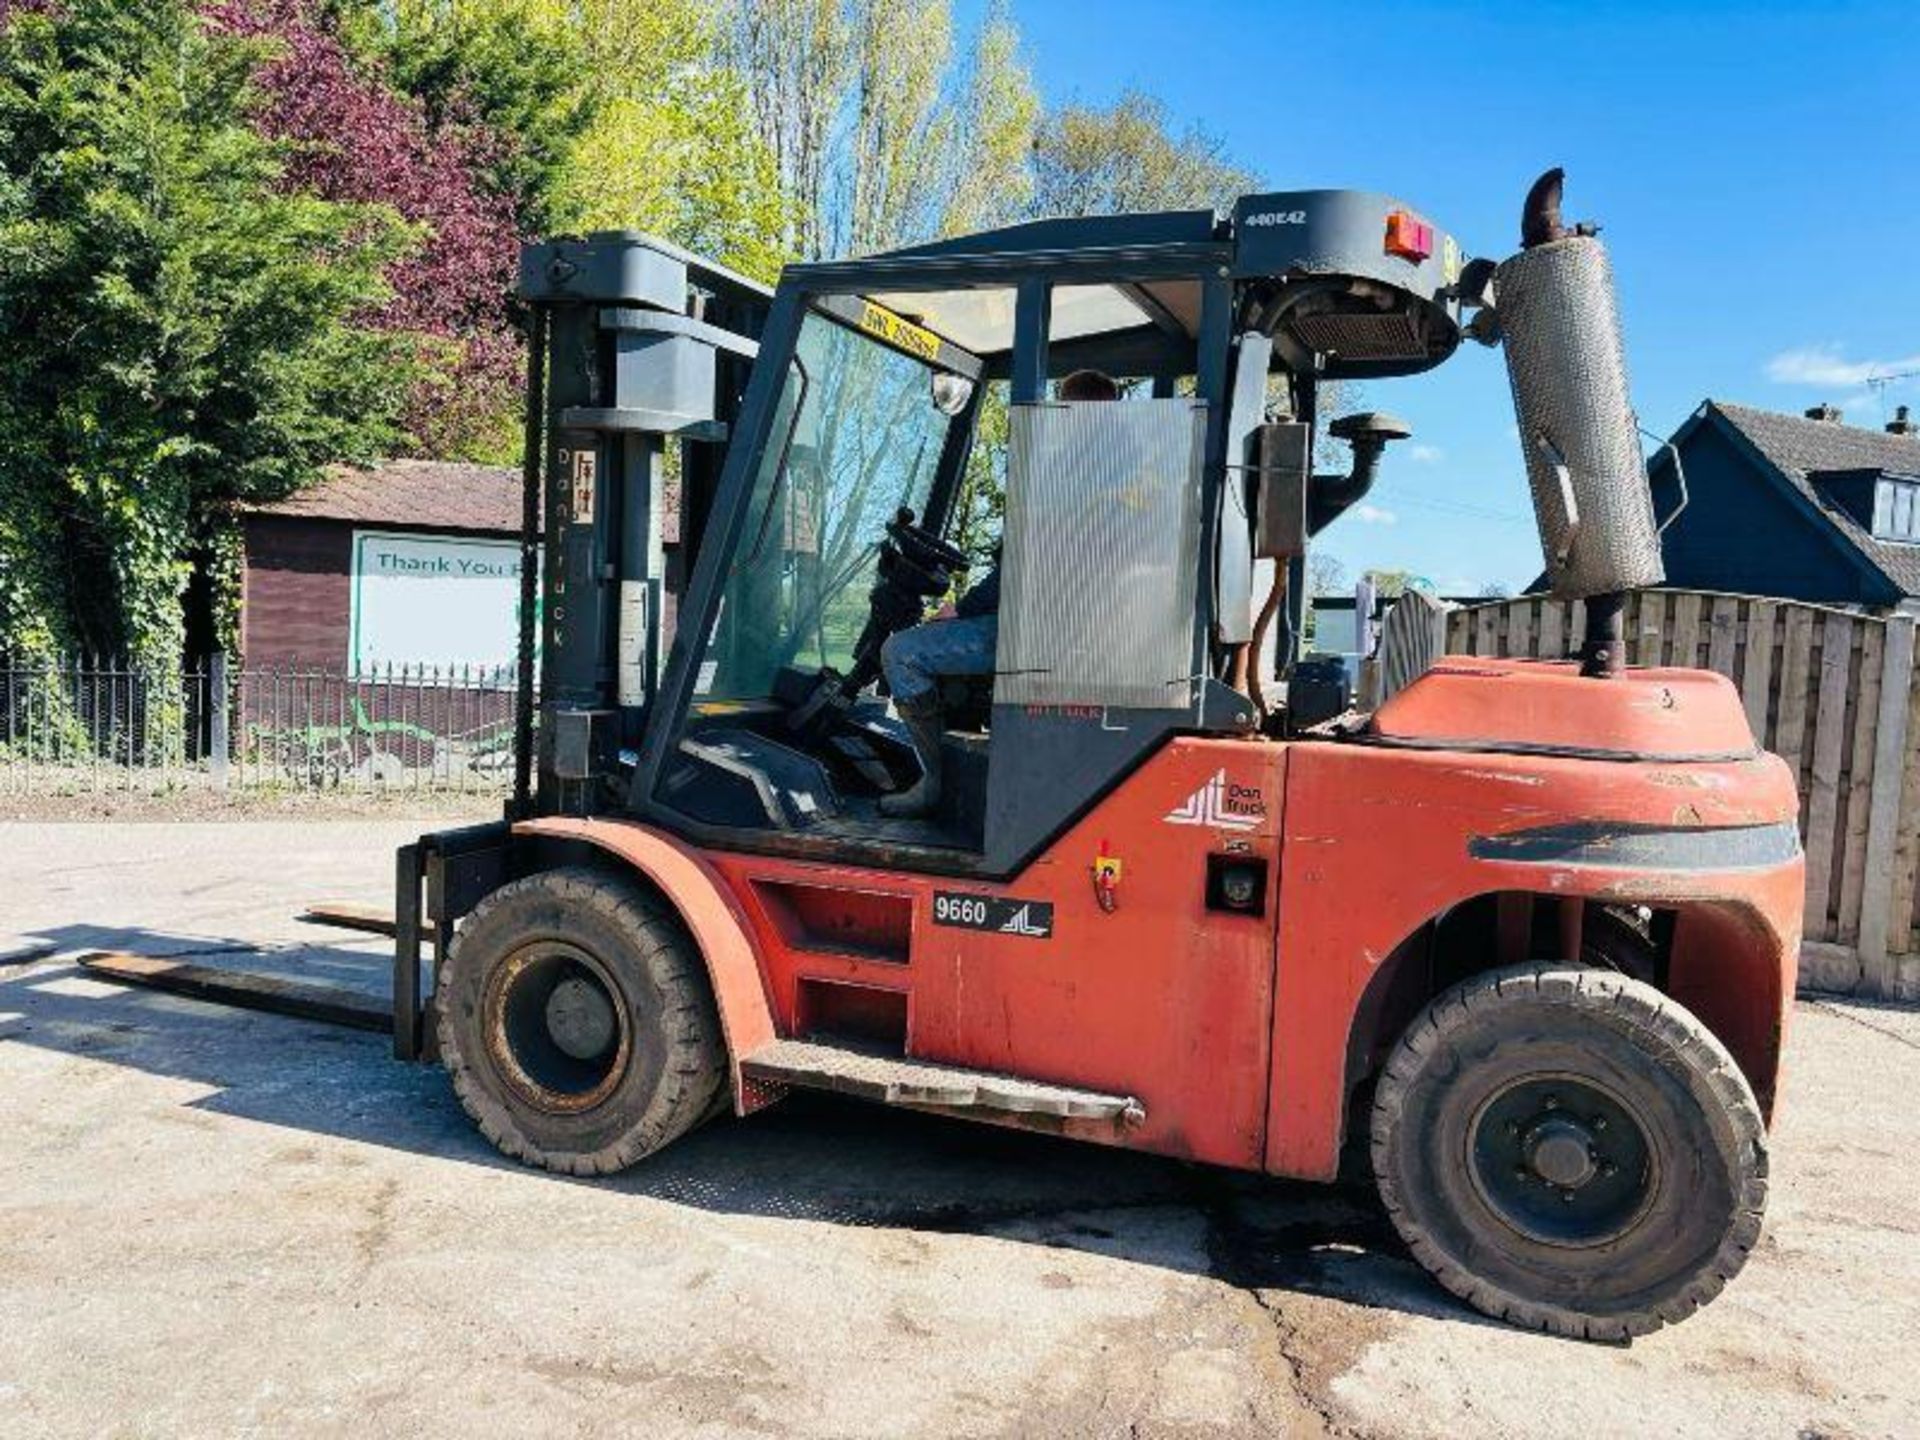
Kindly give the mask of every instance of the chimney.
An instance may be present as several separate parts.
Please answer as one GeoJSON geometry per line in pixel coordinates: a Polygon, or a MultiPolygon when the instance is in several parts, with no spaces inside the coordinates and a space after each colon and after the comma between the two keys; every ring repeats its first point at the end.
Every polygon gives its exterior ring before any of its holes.
{"type": "Polygon", "coordinates": [[[1909,417],[1910,411],[1907,405],[1902,404],[1896,407],[1894,419],[1885,426],[1886,433],[1901,436],[1911,435],[1920,429],[1909,417]]]}
{"type": "Polygon", "coordinates": [[[1836,424],[1841,423],[1842,413],[1838,408],[1828,403],[1823,403],[1806,410],[1804,414],[1805,418],[1818,422],[1836,424]]]}

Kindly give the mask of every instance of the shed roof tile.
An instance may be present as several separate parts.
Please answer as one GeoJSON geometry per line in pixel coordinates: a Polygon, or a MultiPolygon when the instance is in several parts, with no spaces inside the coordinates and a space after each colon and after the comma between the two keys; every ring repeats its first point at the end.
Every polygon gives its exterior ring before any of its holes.
{"type": "Polygon", "coordinates": [[[466,463],[404,459],[384,461],[366,468],[342,465],[331,466],[319,483],[285,500],[250,507],[250,513],[329,519],[369,524],[506,533],[517,532],[520,524],[520,489],[518,472],[510,468],[466,463]]]}

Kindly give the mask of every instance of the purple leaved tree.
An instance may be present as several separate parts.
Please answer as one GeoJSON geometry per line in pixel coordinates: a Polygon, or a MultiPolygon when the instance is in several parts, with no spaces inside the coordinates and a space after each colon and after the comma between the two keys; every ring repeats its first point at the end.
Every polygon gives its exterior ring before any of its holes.
{"type": "Polygon", "coordinates": [[[259,127],[292,146],[285,182],[336,200],[388,205],[425,232],[418,248],[387,273],[394,294],[367,323],[418,338],[424,364],[406,410],[408,428],[422,454],[447,456],[481,453],[511,442],[511,421],[523,363],[509,308],[520,242],[512,197],[489,190],[481,179],[507,142],[473,117],[456,113],[431,126],[417,102],[397,94],[347,50],[313,0],[222,0],[203,9],[212,23],[275,43],[256,76],[262,96],[259,127]]]}

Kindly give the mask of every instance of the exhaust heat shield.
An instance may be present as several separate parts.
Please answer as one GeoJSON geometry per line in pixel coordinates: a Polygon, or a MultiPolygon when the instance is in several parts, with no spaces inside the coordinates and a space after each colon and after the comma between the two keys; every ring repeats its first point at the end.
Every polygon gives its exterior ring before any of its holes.
{"type": "Polygon", "coordinates": [[[1492,287],[1549,582],[1554,595],[1569,599],[1606,595],[1661,583],[1664,577],[1659,537],[1627,382],[1622,337],[1609,261],[1602,243],[1591,234],[1569,232],[1558,225],[1557,185],[1549,231],[1529,234],[1530,245],[1495,268],[1492,287]]]}

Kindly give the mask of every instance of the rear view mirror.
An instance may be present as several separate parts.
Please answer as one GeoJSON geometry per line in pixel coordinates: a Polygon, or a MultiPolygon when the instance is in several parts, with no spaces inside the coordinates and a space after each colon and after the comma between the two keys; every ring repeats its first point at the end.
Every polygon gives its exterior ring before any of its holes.
{"type": "Polygon", "coordinates": [[[932,374],[930,384],[932,405],[940,412],[949,416],[956,416],[965,410],[974,392],[974,382],[951,372],[937,371],[932,374]]]}

